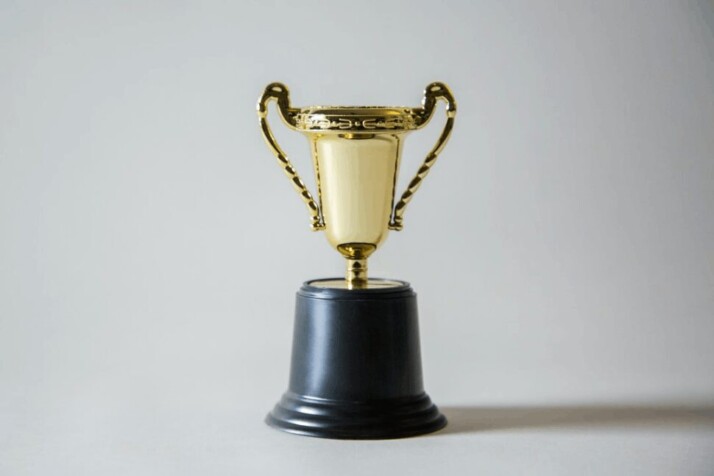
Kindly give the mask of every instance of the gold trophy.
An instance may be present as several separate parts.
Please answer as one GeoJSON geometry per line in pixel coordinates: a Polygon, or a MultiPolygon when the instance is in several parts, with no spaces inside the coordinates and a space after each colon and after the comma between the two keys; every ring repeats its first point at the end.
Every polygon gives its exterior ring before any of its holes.
{"type": "Polygon", "coordinates": [[[367,259],[385,240],[389,230],[401,230],[406,207],[436,161],[452,131],[456,110],[453,94],[444,83],[434,82],[425,89],[421,107],[358,106],[354,107],[319,106],[292,108],[287,87],[279,83],[268,84],[258,103],[258,113],[261,130],[270,149],[308,208],[312,230],[325,232],[328,242],[347,260],[346,278],[317,279],[306,282],[297,294],[291,373],[288,390],[265,420],[272,426],[292,433],[331,438],[368,439],[405,437],[436,431],[447,423],[423,389],[415,292],[405,281],[367,278],[367,259]],[[424,127],[432,118],[438,99],[446,104],[446,124],[436,143],[395,205],[395,192],[403,142],[408,133],[424,127]],[[309,141],[317,186],[316,201],[275,139],[267,120],[268,106],[273,100],[282,120],[289,128],[303,133],[309,141]]]}

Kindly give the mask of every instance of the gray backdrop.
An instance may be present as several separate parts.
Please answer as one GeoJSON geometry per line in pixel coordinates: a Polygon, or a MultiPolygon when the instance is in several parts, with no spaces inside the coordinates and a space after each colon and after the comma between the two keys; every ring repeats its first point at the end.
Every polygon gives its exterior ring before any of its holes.
{"type": "MultiPolygon", "coordinates": [[[[426,388],[456,426],[479,408],[516,406],[705,405],[714,399],[714,7],[708,2],[630,1],[582,2],[301,2],[1,2],[0,12],[0,474],[264,474],[270,470],[300,474],[379,473],[421,474],[444,468],[463,475],[462,463],[505,472],[591,469],[599,457],[623,468],[669,469],[712,474],[714,441],[711,430],[678,439],[649,429],[627,444],[619,437],[577,440],[591,430],[571,429],[571,439],[491,440],[475,431],[387,443],[342,443],[286,437],[263,427],[261,419],[287,385],[294,292],[305,279],[342,274],[343,262],[320,233],[310,233],[307,212],[259,136],[254,102],[268,82],[283,81],[291,88],[293,104],[419,104],[423,88],[433,80],[447,82],[460,107],[452,140],[406,212],[404,232],[392,234],[371,260],[371,275],[409,280],[419,294],[426,388]]],[[[440,113],[426,130],[411,134],[405,147],[400,189],[414,172],[444,123],[440,113]]],[[[312,188],[307,142],[272,116],[277,136],[312,188]]]]}

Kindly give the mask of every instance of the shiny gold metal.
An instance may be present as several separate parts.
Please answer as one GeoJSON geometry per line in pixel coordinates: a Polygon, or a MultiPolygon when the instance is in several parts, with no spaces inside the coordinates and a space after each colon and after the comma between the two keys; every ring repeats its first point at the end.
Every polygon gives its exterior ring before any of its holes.
{"type": "Polygon", "coordinates": [[[350,289],[356,288],[359,289],[364,288],[368,285],[367,270],[367,259],[357,259],[347,258],[347,266],[346,281],[350,289]]]}
{"type": "Polygon", "coordinates": [[[324,230],[329,243],[347,259],[347,271],[344,288],[353,289],[372,287],[367,278],[367,259],[386,238],[389,230],[402,230],[405,209],[443,149],[452,131],[457,106],[446,84],[435,82],[425,88],[422,107],[318,106],[302,108],[291,108],[288,88],[280,83],[269,83],[258,103],[258,112],[261,129],[269,147],[309,209],[312,230],[324,230]],[[438,99],[445,102],[447,119],[442,133],[395,206],[395,189],[404,137],[410,132],[426,125],[431,118],[438,99]],[[290,128],[304,133],[310,142],[318,192],[319,206],[278,144],[267,122],[268,103],[276,101],[281,120],[290,128]]]}
{"type": "Polygon", "coordinates": [[[286,155],[279,146],[267,122],[268,104],[272,101],[277,101],[278,107],[282,117],[285,119],[286,113],[292,109],[289,106],[289,92],[286,86],[279,83],[272,83],[266,87],[265,91],[260,100],[257,107],[260,125],[264,137],[269,147],[278,160],[279,163],[308,208],[311,216],[311,227],[313,231],[324,229],[324,226],[318,206],[302,180],[286,155]]]}

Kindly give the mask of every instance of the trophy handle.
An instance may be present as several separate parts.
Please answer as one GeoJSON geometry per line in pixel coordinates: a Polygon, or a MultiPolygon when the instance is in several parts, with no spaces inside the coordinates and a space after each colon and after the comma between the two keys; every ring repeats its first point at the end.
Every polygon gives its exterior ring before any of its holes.
{"type": "Polygon", "coordinates": [[[450,90],[444,83],[434,82],[426,87],[422,103],[422,127],[431,119],[437,100],[445,101],[447,119],[444,128],[435,145],[430,151],[414,177],[408,185],[394,209],[389,225],[389,229],[398,231],[403,228],[403,215],[406,207],[434,164],[449,138],[452,130],[456,113],[456,103],[450,90]]]}
{"type": "Polygon", "coordinates": [[[290,107],[289,92],[288,88],[280,83],[271,83],[266,88],[258,103],[257,108],[261,130],[267,144],[278,160],[279,164],[308,208],[311,218],[311,230],[316,231],[324,229],[324,221],[319,207],[311,194],[284,152],[278,144],[267,121],[268,105],[271,101],[276,101],[278,110],[283,120],[286,124],[294,126],[294,116],[298,112],[290,107]]]}

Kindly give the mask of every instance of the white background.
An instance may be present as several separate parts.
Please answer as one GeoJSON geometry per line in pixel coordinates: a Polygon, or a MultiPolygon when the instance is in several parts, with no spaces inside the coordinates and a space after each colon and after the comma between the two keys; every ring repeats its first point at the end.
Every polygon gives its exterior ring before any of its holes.
{"type": "MultiPolygon", "coordinates": [[[[707,2],[632,1],[578,2],[300,2],[0,2],[0,474],[433,474],[465,474],[478,470],[499,474],[714,474],[714,321],[714,4],[707,2]],[[408,209],[403,233],[393,233],[369,262],[372,275],[409,280],[419,294],[426,389],[451,419],[450,430],[429,437],[387,442],[340,442],[293,437],[266,428],[261,420],[287,386],[294,292],[307,279],[342,274],[343,262],[320,234],[310,233],[308,214],[262,141],[254,105],[266,84],[278,80],[290,86],[293,104],[419,104],[424,86],[437,79],[452,87],[460,109],[452,139],[408,209]]],[[[401,189],[439,133],[444,116],[438,114],[427,129],[411,135],[404,150],[401,189]]],[[[308,183],[313,184],[305,139],[284,129],[274,114],[273,129],[308,183]]]]}

